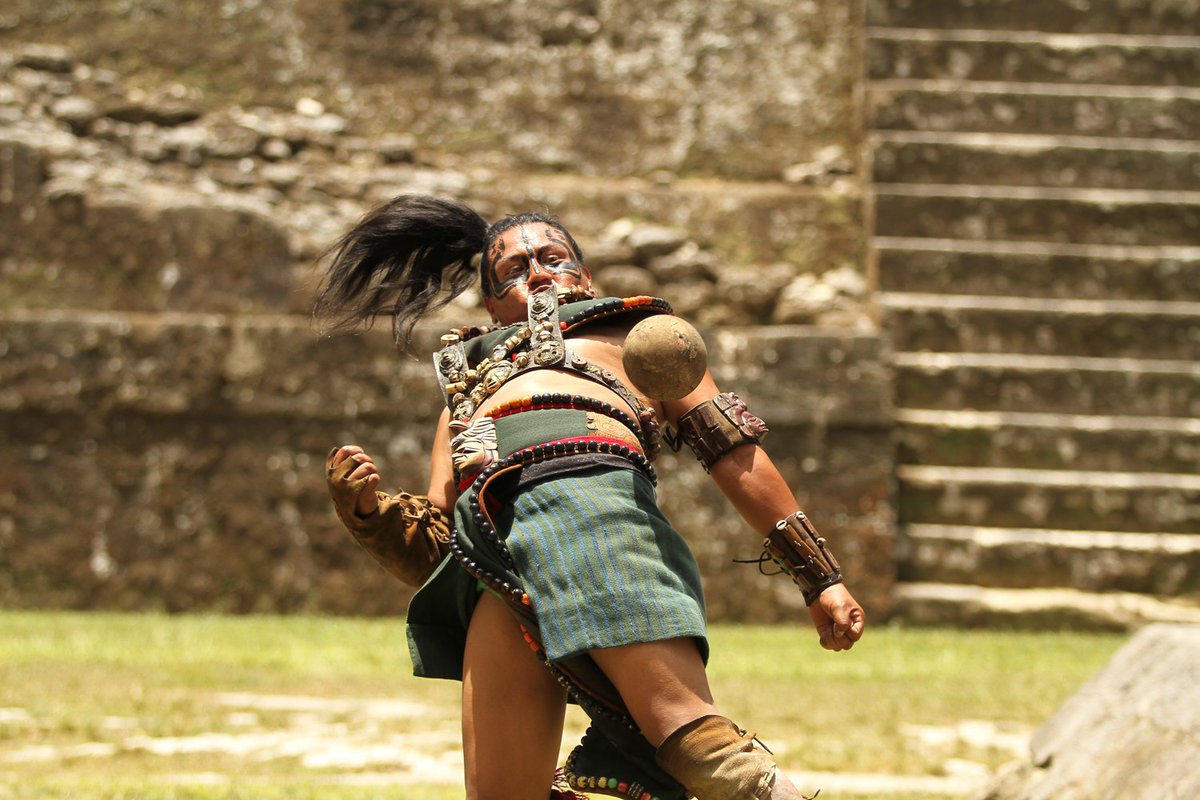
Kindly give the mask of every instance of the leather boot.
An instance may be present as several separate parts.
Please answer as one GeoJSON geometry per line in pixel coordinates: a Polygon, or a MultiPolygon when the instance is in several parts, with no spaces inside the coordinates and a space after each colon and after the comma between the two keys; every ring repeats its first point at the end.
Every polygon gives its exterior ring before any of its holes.
{"type": "Polygon", "coordinates": [[[709,715],[690,722],[671,734],[659,747],[656,754],[656,761],[661,768],[678,781],[698,800],[807,800],[778,769],[772,755],[756,744],[753,733],[742,730],[727,718],[716,715],[709,715]]]}

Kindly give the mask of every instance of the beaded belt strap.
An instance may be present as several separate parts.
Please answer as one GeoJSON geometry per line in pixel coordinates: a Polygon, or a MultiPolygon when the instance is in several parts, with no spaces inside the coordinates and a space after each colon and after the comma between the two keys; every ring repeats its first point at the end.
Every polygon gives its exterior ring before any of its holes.
{"type": "Polygon", "coordinates": [[[477,417],[469,424],[451,419],[451,456],[460,493],[485,468],[499,460],[496,421],[524,413],[558,410],[585,412],[588,416],[588,433],[561,439],[577,439],[581,436],[599,441],[608,440],[612,444],[625,444],[645,455],[645,448],[640,427],[630,415],[606,402],[585,396],[562,393],[541,393],[528,398],[515,399],[491,408],[486,416],[477,417]]]}
{"type": "Polygon", "coordinates": [[[527,398],[515,399],[501,404],[489,410],[488,415],[494,420],[529,411],[560,409],[580,410],[602,414],[621,423],[636,437],[640,440],[642,434],[637,422],[628,414],[606,402],[585,396],[565,393],[540,393],[527,398]]]}
{"type": "Polygon", "coordinates": [[[598,399],[581,395],[569,395],[565,392],[546,392],[532,397],[518,399],[501,404],[487,412],[495,420],[525,411],[538,411],[550,409],[571,409],[601,414],[619,422],[630,431],[642,446],[642,450],[649,457],[648,448],[642,426],[632,417],[611,403],[607,403],[598,399]]]}
{"type": "Polygon", "coordinates": [[[641,401],[623,381],[613,372],[593,364],[576,354],[570,354],[563,363],[557,366],[568,368],[574,373],[594,381],[606,387],[622,398],[636,413],[641,431],[639,437],[644,444],[647,456],[652,460],[656,459],[661,449],[660,426],[654,410],[641,401]]]}
{"type": "Polygon", "coordinates": [[[456,476],[458,480],[457,487],[459,494],[474,489],[476,483],[498,466],[502,470],[516,466],[526,466],[546,462],[559,457],[578,455],[596,455],[615,456],[630,462],[633,466],[646,475],[653,485],[657,485],[657,475],[649,460],[636,446],[619,437],[602,434],[590,434],[559,439],[524,448],[502,459],[493,462],[481,471],[456,476]]]}

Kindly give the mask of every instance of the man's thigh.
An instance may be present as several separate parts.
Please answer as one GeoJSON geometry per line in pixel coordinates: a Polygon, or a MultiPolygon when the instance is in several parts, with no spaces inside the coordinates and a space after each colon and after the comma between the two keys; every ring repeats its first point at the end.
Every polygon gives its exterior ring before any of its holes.
{"type": "Polygon", "coordinates": [[[694,640],[690,638],[677,638],[589,651],[592,657],[616,687],[644,735],[656,747],[669,735],[684,724],[705,715],[717,713],[702,660],[694,640]]]}
{"type": "Polygon", "coordinates": [[[485,592],[480,598],[470,622],[464,658],[462,724],[467,792],[468,800],[544,800],[548,796],[560,749],[565,709],[565,693],[524,640],[519,624],[498,598],[485,592]]]}

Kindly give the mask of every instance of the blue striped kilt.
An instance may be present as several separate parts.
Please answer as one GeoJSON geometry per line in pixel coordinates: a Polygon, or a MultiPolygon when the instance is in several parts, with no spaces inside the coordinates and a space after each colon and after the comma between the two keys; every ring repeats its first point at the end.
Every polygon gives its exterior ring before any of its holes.
{"type": "MultiPolygon", "coordinates": [[[[525,488],[512,500],[511,526],[506,541],[533,605],[547,657],[553,661],[589,650],[678,637],[705,637],[704,602],[697,565],[685,542],[658,509],[652,485],[644,475],[631,469],[602,468],[555,478],[525,488]]],[[[702,653],[707,656],[707,647],[701,642],[702,653]]]]}
{"type": "MultiPolygon", "coordinates": [[[[529,595],[547,657],[555,661],[592,649],[681,637],[694,637],[705,661],[708,656],[704,602],[698,567],[688,545],[658,509],[653,485],[640,471],[612,466],[598,466],[582,471],[568,471],[520,487],[496,517],[497,528],[516,564],[514,579],[529,595]]],[[[409,603],[407,633],[416,676],[460,679],[466,634],[479,586],[453,559],[449,556],[409,603]]],[[[458,529],[475,556],[485,558],[489,550],[472,522],[463,497],[456,510],[458,529]]],[[[500,564],[490,566],[499,575],[500,564]]]]}

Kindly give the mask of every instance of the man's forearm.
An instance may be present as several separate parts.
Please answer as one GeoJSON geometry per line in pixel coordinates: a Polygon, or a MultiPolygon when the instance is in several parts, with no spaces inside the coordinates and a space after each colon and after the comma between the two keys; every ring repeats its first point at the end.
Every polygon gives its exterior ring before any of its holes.
{"type": "Polygon", "coordinates": [[[337,516],[359,544],[388,572],[406,584],[419,586],[427,579],[449,550],[450,528],[449,518],[428,498],[402,492],[394,496],[379,492],[373,492],[378,501],[374,510],[364,515],[359,513],[361,495],[369,491],[369,480],[377,477],[374,473],[356,478],[356,460],[349,458],[335,461],[335,454],[331,454],[326,470],[327,484],[337,516]]]}
{"type": "Polygon", "coordinates": [[[747,445],[731,451],[713,465],[710,474],[723,493],[757,536],[762,538],[781,519],[796,510],[796,500],[790,488],[764,450],[756,445],[747,445]]]}
{"type": "Polygon", "coordinates": [[[378,511],[366,517],[338,514],[345,526],[355,539],[382,567],[399,580],[411,586],[421,586],[449,551],[450,526],[440,510],[424,497],[401,493],[393,497],[379,492],[380,503],[378,511]]]}
{"type": "Polygon", "coordinates": [[[840,566],[824,538],[819,535],[803,513],[797,510],[795,498],[783,478],[764,451],[756,445],[739,447],[714,464],[711,471],[713,478],[754,532],[760,536],[764,550],[763,559],[768,557],[786,573],[800,589],[807,605],[811,605],[823,590],[842,581],[840,566]]]}

